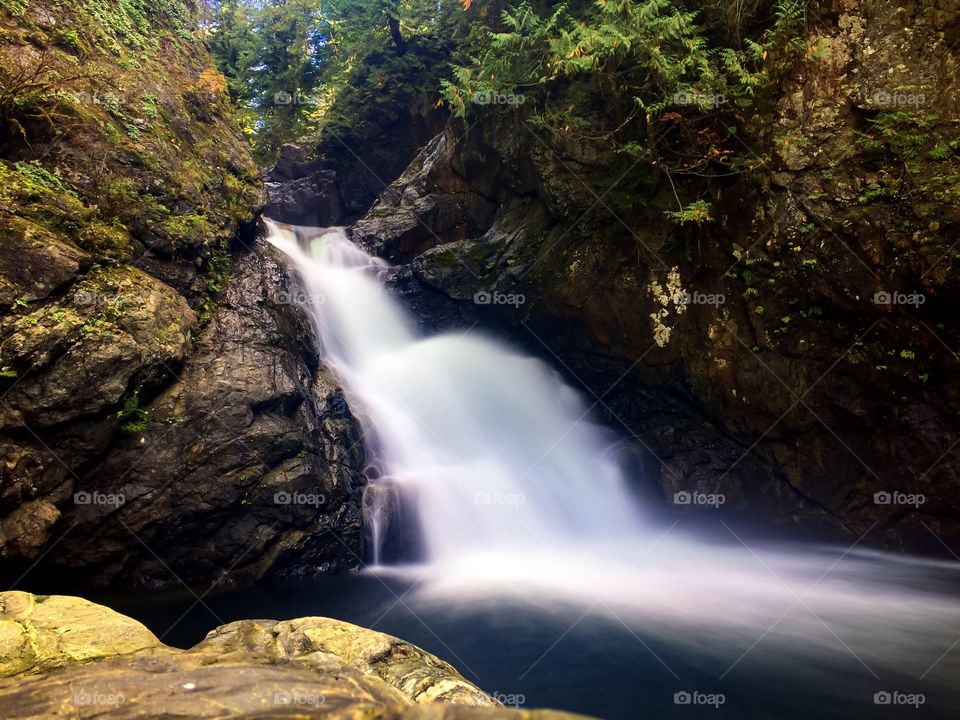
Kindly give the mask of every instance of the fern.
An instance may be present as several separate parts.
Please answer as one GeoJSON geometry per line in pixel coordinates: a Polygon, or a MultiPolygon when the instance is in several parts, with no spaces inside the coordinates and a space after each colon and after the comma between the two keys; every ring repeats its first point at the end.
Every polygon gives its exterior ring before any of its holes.
{"type": "Polygon", "coordinates": [[[123,435],[134,435],[142,432],[148,427],[150,419],[150,415],[148,411],[140,407],[140,398],[138,392],[134,392],[126,401],[123,407],[117,415],[120,422],[120,430],[123,435]]]}
{"type": "Polygon", "coordinates": [[[664,214],[678,223],[684,223],[691,222],[696,224],[700,224],[714,220],[710,215],[711,204],[701,199],[689,204],[678,211],[669,211],[664,214]]]}

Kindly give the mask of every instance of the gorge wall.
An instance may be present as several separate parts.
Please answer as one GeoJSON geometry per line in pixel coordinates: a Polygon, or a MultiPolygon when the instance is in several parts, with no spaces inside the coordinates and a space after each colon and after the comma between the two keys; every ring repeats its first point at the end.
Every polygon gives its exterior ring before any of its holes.
{"type": "Polygon", "coordinates": [[[270,249],[256,242],[253,222],[263,201],[261,180],[236,123],[223,81],[205,50],[193,2],[128,3],[0,2],[0,442],[0,577],[5,585],[66,587],[207,584],[255,579],[269,573],[319,572],[354,566],[361,551],[357,507],[363,446],[339,390],[325,372],[291,284],[270,249]]]}
{"type": "MultiPolygon", "coordinates": [[[[772,92],[755,100],[763,111],[731,136],[732,149],[755,159],[749,173],[714,172],[678,180],[680,192],[710,199],[711,221],[678,225],[664,215],[678,207],[674,180],[654,169],[638,170],[602,146],[533,124],[524,103],[474,106],[463,120],[453,119],[352,230],[354,239],[400,265],[393,282],[429,326],[467,328],[479,324],[505,333],[562,370],[600,414],[627,438],[625,450],[643,470],[640,490],[678,513],[717,510],[674,503],[675,492],[723,493],[722,514],[753,522],[770,520],[828,537],[949,556],[960,540],[956,396],[958,333],[950,311],[959,299],[955,265],[960,191],[958,59],[960,12],[948,2],[839,1],[818,4],[803,41],[807,49],[772,92]]],[[[681,106],[666,114],[652,131],[682,150],[700,141],[695,112],[681,106]]]]}

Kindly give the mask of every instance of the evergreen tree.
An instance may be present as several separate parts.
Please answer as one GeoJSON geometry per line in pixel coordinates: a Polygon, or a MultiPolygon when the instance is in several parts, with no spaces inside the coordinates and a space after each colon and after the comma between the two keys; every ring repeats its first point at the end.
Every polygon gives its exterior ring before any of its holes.
{"type": "Polygon", "coordinates": [[[205,25],[209,45],[220,70],[227,78],[231,97],[241,110],[247,132],[253,136],[256,156],[267,162],[281,145],[311,130],[322,117],[326,106],[361,73],[367,58],[377,58],[388,52],[402,61],[411,42],[429,35],[434,42],[445,39],[451,32],[450,18],[463,19],[464,0],[263,0],[208,0],[210,21],[205,25]]]}
{"type": "Polygon", "coordinates": [[[256,63],[259,50],[259,40],[254,34],[250,11],[252,5],[238,0],[225,0],[216,4],[211,16],[208,44],[212,54],[220,70],[227,78],[229,91],[233,101],[240,105],[248,104],[254,96],[254,89],[251,83],[251,69],[256,63]]]}

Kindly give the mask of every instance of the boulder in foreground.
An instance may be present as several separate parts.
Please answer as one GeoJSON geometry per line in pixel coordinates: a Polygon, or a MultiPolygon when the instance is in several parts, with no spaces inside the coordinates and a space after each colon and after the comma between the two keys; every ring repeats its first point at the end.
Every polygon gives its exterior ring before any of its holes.
{"type": "Polygon", "coordinates": [[[575,720],[576,716],[561,712],[505,709],[442,660],[403,640],[337,620],[315,617],[287,621],[253,620],[234,622],[215,629],[198,645],[186,651],[165,646],[141,623],[81,598],[0,592],[0,676],[0,701],[6,718],[108,717],[113,718],[175,717],[184,718],[331,718],[377,720],[575,720]]]}

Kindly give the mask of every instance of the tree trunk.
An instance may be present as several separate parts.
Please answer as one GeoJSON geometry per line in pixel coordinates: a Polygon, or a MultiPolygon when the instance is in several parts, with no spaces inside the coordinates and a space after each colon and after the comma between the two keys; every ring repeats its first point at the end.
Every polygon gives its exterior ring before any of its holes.
{"type": "Polygon", "coordinates": [[[403,54],[406,49],[406,42],[401,33],[400,28],[399,19],[393,15],[388,18],[390,33],[398,54],[403,54]]]}

